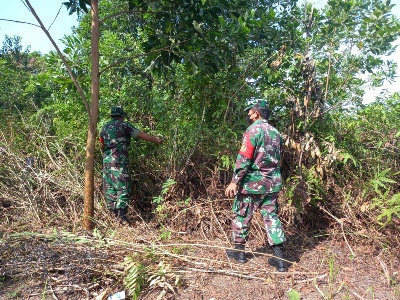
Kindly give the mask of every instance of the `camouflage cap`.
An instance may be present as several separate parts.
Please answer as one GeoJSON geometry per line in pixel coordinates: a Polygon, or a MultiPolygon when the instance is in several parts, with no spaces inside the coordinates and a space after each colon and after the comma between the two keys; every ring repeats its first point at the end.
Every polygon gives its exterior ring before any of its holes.
{"type": "Polygon", "coordinates": [[[259,112],[262,117],[266,119],[269,117],[269,109],[267,103],[267,101],[263,99],[259,99],[251,98],[247,103],[247,105],[245,109],[245,111],[252,109],[259,112]]]}
{"type": "Polygon", "coordinates": [[[253,108],[267,108],[267,102],[266,100],[254,98],[252,97],[247,101],[246,106],[244,110],[247,111],[253,108]]]}
{"type": "Polygon", "coordinates": [[[126,114],[121,106],[113,106],[111,109],[111,111],[110,116],[113,117],[122,116],[126,116],[126,114]]]}

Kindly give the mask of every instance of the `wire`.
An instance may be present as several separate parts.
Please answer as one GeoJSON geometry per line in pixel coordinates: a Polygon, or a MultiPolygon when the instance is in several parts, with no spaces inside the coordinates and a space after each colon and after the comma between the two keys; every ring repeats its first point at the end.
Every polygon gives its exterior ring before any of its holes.
{"type": "Polygon", "coordinates": [[[52,26],[56,20],[59,15],[60,12],[63,6],[63,4],[61,4],[60,9],[59,9],[57,14],[50,26],[49,26],[47,30],[49,31],[52,26]]]}
{"type": "Polygon", "coordinates": [[[18,23],[27,24],[35,26],[40,28],[40,26],[39,25],[27,22],[15,20],[7,19],[0,18],[1,21],[6,21],[18,23]]]}
{"type": "Polygon", "coordinates": [[[26,3],[22,0],[21,1],[28,10],[30,11],[30,10],[26,3]]]}

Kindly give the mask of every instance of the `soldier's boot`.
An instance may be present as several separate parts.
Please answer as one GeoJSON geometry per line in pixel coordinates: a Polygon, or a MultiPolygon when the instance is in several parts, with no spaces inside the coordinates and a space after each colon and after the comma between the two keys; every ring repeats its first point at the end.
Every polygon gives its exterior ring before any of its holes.
{"type": "Polygon", "coordinates": [[[129,219],[128,221],[126,214],[127,214],[127,208],[122,208],[124,209],[117,209],[117,216],[119,220],[122,225],[130,225],[129,219]]]}
{"type": "Polygon", "coordinates": [[[246,245],[240,244],[234,244],[234,249],[232,249],[226,250],[226,253],[229,258],[233,258],[234,259],[238,262],[241,263],[245,263],[247,262],[246,253],[244,252],[245,246],[246,245]]]}
{"type": "Polygon", "coordinates": [[[278,272],[287,272],[288,270],[286,266],[286,264],[284,260],[282,260],[284,257],[283,245],[281,244],[277,244],[279,245],[274,245],[272,246],[274,257],[272,257],[268,259],[268,263],[272,266],[275,267],[278,272]]]}

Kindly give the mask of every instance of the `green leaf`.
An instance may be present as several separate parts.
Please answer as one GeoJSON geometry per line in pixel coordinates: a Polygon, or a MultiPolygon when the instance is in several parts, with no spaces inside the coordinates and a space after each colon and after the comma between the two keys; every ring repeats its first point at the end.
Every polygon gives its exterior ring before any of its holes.
{"type": "Polygon", "coordinates": [[[222,28],[224,29],[226,25],[226,22],[223,16],[218,16],[218,20],[222,28]]]}
{"type": "Polygon", "coordinates": [[[301,300],[300,294],[297,291],[293,289],[292,289],[288,292],[288,296],[290,300],[301,300]]]}
{"type": "Polygon", "coordinates": [[[199,33],[203,34],[203,32],[199,24],[195,21],[193,21],[193,25],[194,27],[199,33]]]}
{"type": "Polygon", "coordinates": [[[343,159],[343,163],[346,164],[349,158],[353,163],[355,167],[356,165],[357,167],[357,163],[353,156],[351,154],[344,152],[342,152],[341,155],[343,159]]]}

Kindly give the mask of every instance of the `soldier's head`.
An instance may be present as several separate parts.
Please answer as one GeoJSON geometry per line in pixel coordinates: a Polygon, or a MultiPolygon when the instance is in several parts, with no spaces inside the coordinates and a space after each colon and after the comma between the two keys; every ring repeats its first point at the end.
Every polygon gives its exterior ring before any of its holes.
{"type": "Polygon", "coordinates": [[[121,106],[113,106],[111,109],[110,116],[113,118],[120,119],[124,119],[125,116],[126,118],[126,114],[121,106]]]}
{"type": "Polygon", "coordinates": [[[260,99],[255,99],[253,98],[248,101],[245,111],[247,112],[247,120],[250,124],[259,119],[264,119],[268,120],[270,112],[268,108],[266,100],[260,99]]]}

